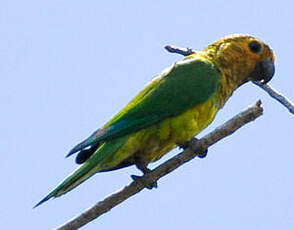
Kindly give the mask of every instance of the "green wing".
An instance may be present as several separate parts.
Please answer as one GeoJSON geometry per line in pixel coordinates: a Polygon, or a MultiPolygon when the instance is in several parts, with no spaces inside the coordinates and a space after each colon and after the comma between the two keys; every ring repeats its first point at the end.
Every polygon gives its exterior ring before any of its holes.
{"type": "Polygon", "coordinates": [[[98,145],[103,142],[115,138],[137,131],[156,123],[168,117],[175,116],[198,104],[205,102],[216,91],[219,79],[219,72],[212,63],[196,59],[185,59],[176,63],[151,81],[148,85],[102,128],[97,130],[87,139],[74,147],[67,156],[79,151],[83,150],[89,146],[98,145]]]}

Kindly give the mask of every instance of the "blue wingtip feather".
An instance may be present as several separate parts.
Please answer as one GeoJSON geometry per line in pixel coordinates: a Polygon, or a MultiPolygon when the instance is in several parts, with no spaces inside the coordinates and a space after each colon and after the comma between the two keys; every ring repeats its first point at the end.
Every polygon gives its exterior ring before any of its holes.
{"type": "Polygon", "coordinates": [[[77,152],[82,150],[90,145],[91,145],[91,141],[88,139],[86,139],[86,140],[82,142],[77,145],[71,150],[70,151],[66,156],[66,158],[77,152]]]}
{"type": "Polygon", "coordinates": [[[77,152],[82,150],[89,146],[90,146],[95,143],[99,141],[96,137],[97,133],[100,130],[95,131],[90,137],[89,137],[85,140],[78,144],[71,150],[70,151],[66,156],[66,158],[77,152]]]}
{"type": "Polygon", "coordinates": [[[78,152],[74,149],[76,148],[76,147],[71,150],[70,151],[65,157],[67,158],[76,152],[78,152]]]}

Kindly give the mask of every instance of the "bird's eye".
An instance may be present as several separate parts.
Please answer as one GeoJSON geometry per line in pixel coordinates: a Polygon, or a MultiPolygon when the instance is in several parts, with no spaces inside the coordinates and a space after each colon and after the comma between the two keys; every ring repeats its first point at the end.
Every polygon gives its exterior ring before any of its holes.
{"type": "Polygon", "coordinates": [[[249,43],[248,46],[249,48],[252,52],[257,54],[261,52],[262,48],[261,44],[260,43],[256,41],[253,41],[249,43]]]}

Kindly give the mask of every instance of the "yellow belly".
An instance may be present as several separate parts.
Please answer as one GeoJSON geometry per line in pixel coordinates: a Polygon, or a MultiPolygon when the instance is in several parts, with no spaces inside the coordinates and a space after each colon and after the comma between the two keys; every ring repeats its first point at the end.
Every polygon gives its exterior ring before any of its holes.
{"type": "MultiPolygon", "coordinates": [[[[157,160],[172,149],[176,147],[179,143],[183,143],[189,140],[193,137],[200,132],[210,124],[214,118],[218,110],[215,101],[211,99],[205,103],[198,105],[182,114],[175,117],[169,118],[160,123],[155,126],[155,130],[150,137],[156,137],[154,138],[149,138],[149,143],[151,148],[146,145],[142,154],[142,158],[147,162],[152,162],[157,160]],[[148,150],[144,151],[147,146],[148,150]]],[[[145,132],[148,132],[147,128],[145,132]]],[[[143,130],[139,132],[144,132],[143,130]]]]}
{"type": "Polygon", "coordinates": [[[155,161],[174,148],[179,144],[189,140],[209,125],[214,118],[218,110],[216,99],[212,98],[204,103],[196,106],[177,116],[166,119],[159,123],[129,135],[126,142],[112,155],[112,159],[107,161],[106,165],[102,165],[106,168],[114,167],[124,160],[133,156],[140,157],[141,161],[148,163],[155,161]]]}

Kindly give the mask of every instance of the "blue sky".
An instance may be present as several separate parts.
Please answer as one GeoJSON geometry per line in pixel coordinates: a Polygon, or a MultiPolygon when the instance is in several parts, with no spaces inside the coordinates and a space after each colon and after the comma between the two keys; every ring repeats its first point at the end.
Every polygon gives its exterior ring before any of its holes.
{"type": "MultiPolygon", "coordinates": [[[[115,172],[97,174],[77,188],[64,196],[48,202],[36,209],[31,208],[76,167],[73,158],[63,158],[73,146],[102,125],[131,99],[143,86],[166,67],[182,57],[168,53],[162,48],[167,44],[200,49],[223,36],[233,33],[246,33],[259,37],[272,47],[277,57],[276,74],[270,84],[294,100],[292,65],[294,25],[293,5],[291,1],[155,1],[16,1],[2,1],[0,11],[0,74],[1,78],[0,91],[1,118],[0,151],[1,155],[0,168],[2,187],[0,191],[0,228],[5,229],[52,229],[131,181],[130,175],[138,173],[134,166],[115,172]]],[[[294,178],[293,157],[294,116],[255,85],[249,83],[237,91],[218,115],[215,121],[200,136],[212,130],[250,104],[261,98],[265,110],[263,116],[210,148],[207,158],[194,160],[159,181],[159,189],[143,191],[83,228],[88,230],[95,229],[180,229],[292,229],[294,224],[294,178]]],[[[166,156],[164,161],[178,150],[166,156]]]]}

